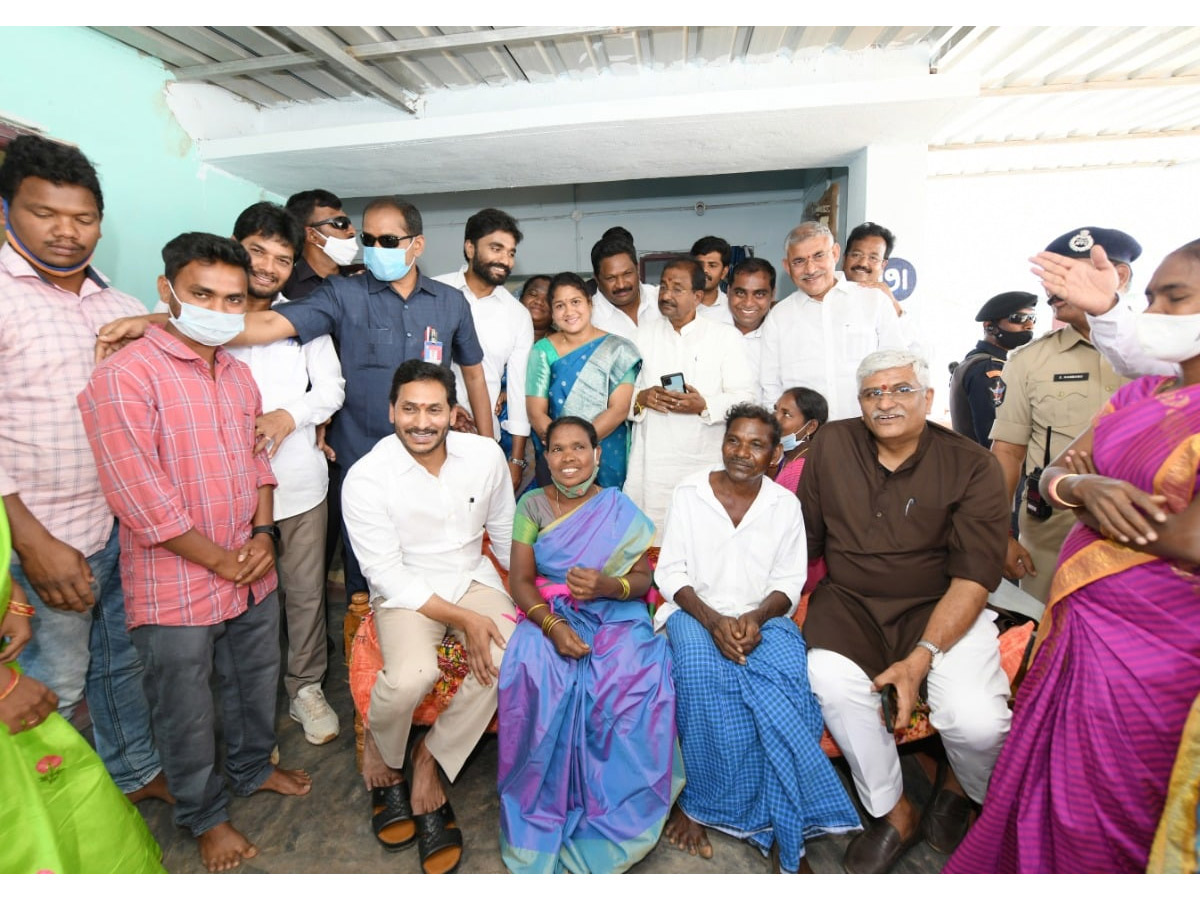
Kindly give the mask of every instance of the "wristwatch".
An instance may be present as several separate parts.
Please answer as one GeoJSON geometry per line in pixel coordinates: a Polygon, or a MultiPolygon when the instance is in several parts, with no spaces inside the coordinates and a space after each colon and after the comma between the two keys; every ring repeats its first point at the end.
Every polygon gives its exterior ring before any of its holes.
{"type": "Polygon", "coordinates": [[[508,457],[508,463],[516,465],[524,471],[527,467],[527,462],[525,459],[521,459],[514,457],[508,457]]]}
{"type": "Polygon", "coordinates": [[[944,655],[943,651],[933,642],[926,640],[919,640],[916,646],[926,649],[931,654],[931,669],[936,668],[939,664],[944,655]]]}
{"type": "Polygon", "coordinates": [[[281,531],[275,523],[268,525],[261,525],[253,527],[251,533],[252,537],[261,534],[268,534],[277,548],[281,539],[281,531]]]}

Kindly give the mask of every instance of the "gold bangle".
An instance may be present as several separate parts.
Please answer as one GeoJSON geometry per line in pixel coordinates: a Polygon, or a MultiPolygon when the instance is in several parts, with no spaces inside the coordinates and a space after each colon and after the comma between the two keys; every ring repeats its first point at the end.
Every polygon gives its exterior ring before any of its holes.
{"type": "Polygon", "coordinates": [[[629,599],[631,588],[629,580],[623,576],[617,576],[616,579],[621,588],[621,592],[617,599],[622,600],[629,599]]]}
{"type": "Polygon", "coordinates": [[[1080,508],[1083,504],[1078,503],[1073,503],[1066,501],[1060,497],[1057,491],[1057,486],[1064,478],[1073,477],[1072,474],[1061,474],[1051,479],[1047,486],[1047,495],[1049,500],[1053,503],[1064,508],[1080,508]]]}
{"type": "Polygon", "coordinates": [[[18,616],[29,618],[34,617],[36,613],[35,609],[31,604],[13,599],[14,600],[10,600],[9,611],[18,616]]]}
{"type": "Polygon", "coordinates": [[[558,616],[554,616],[554,621],[550,625],[545,631],[545,635],[549,637],[552,630],[556,625],[566,622],[563,618],[558,616]]]}
{"type": "Polygon", "coordinates": [[[11,694],[12,694],[20,680],[20,674],[18,670],[14,669],[10,669],[11,675],[10,682],[0,695],[0,701],[4,700],[11,694]]]}
{"type": "Polygon", "coordinates": [[[551,613],[542,619],[541,626],[544,633],[548,636],[551,628],[560,621],[563,621],[561,617],[551,613]]]}
{"type": "Polygon", "coordinates": [[[549,605],[544,602],[535,605],[525,612],[526,619],[527,618],[531,617],[532,613],[536,610],[543,607],[549,609],[549,605]]]}

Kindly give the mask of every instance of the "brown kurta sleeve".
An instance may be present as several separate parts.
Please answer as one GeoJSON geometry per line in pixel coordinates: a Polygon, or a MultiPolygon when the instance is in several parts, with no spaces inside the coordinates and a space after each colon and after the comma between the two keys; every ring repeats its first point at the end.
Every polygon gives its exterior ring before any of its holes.
{"type": "Polygon", "coordinates": [[[970,469],[962,499],[951,511],[947,571],[948,577],[967,579],[982,585],[990,592],[996,590],[1002,577],[1010,516],[1002,470],[997,459],[989,453],[977,459],[970,469]]]}

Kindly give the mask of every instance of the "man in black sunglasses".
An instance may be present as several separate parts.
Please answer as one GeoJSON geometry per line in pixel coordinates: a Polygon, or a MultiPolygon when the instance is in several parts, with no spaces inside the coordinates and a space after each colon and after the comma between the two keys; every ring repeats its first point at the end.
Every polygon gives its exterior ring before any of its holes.
{"type": "Polygon", "coordinates": [[[1011,291],[994,296],[982,306],[974,320],[983,323],[984,336],[954,370],[950,384],[950,405],[952,424],[955,431],[973,439],[986,449],[990,446],[989,434],[998,407],[1003,402],[1005,386],[1001,374],[1008,352],[1029,342],[1033,336],[1037,298],[1029,292],[1011,291]]]}
{"type": "Polygon", "coordinates": [[[304,228],[303,252],[282,292],[291,301],[308,296],[331,275],[350,275],[363,271],[363,265],[352,263],[359,253],[354,224],[344,211],[342,201],[331,192],[321,189],[311,189],[294,194],[287,200],[286,209],[304,228]]]}

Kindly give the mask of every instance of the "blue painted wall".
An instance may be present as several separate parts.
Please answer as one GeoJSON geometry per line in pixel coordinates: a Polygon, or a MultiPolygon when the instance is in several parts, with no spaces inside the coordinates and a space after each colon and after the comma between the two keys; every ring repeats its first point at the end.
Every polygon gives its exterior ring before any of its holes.
{"type": "Polygon", "coordinates": [[[255,201],[281,199],[251,183],[202,164],[193,145],[166,105],[163,88],[171,77],[162,64],[100,34],[81,27],[0,27],[0,57],[4,63],[0,82],[0,118],[12,115],[44,129],[46,135],[77,144],[98,168],[105,204],[102,236],[95,262],[117,287],[139,297],[149,306],[158,301],[153,282],[161,270],[160,247],[180,232],[197,229],[229,235],[238,212],[255,201]]]}

